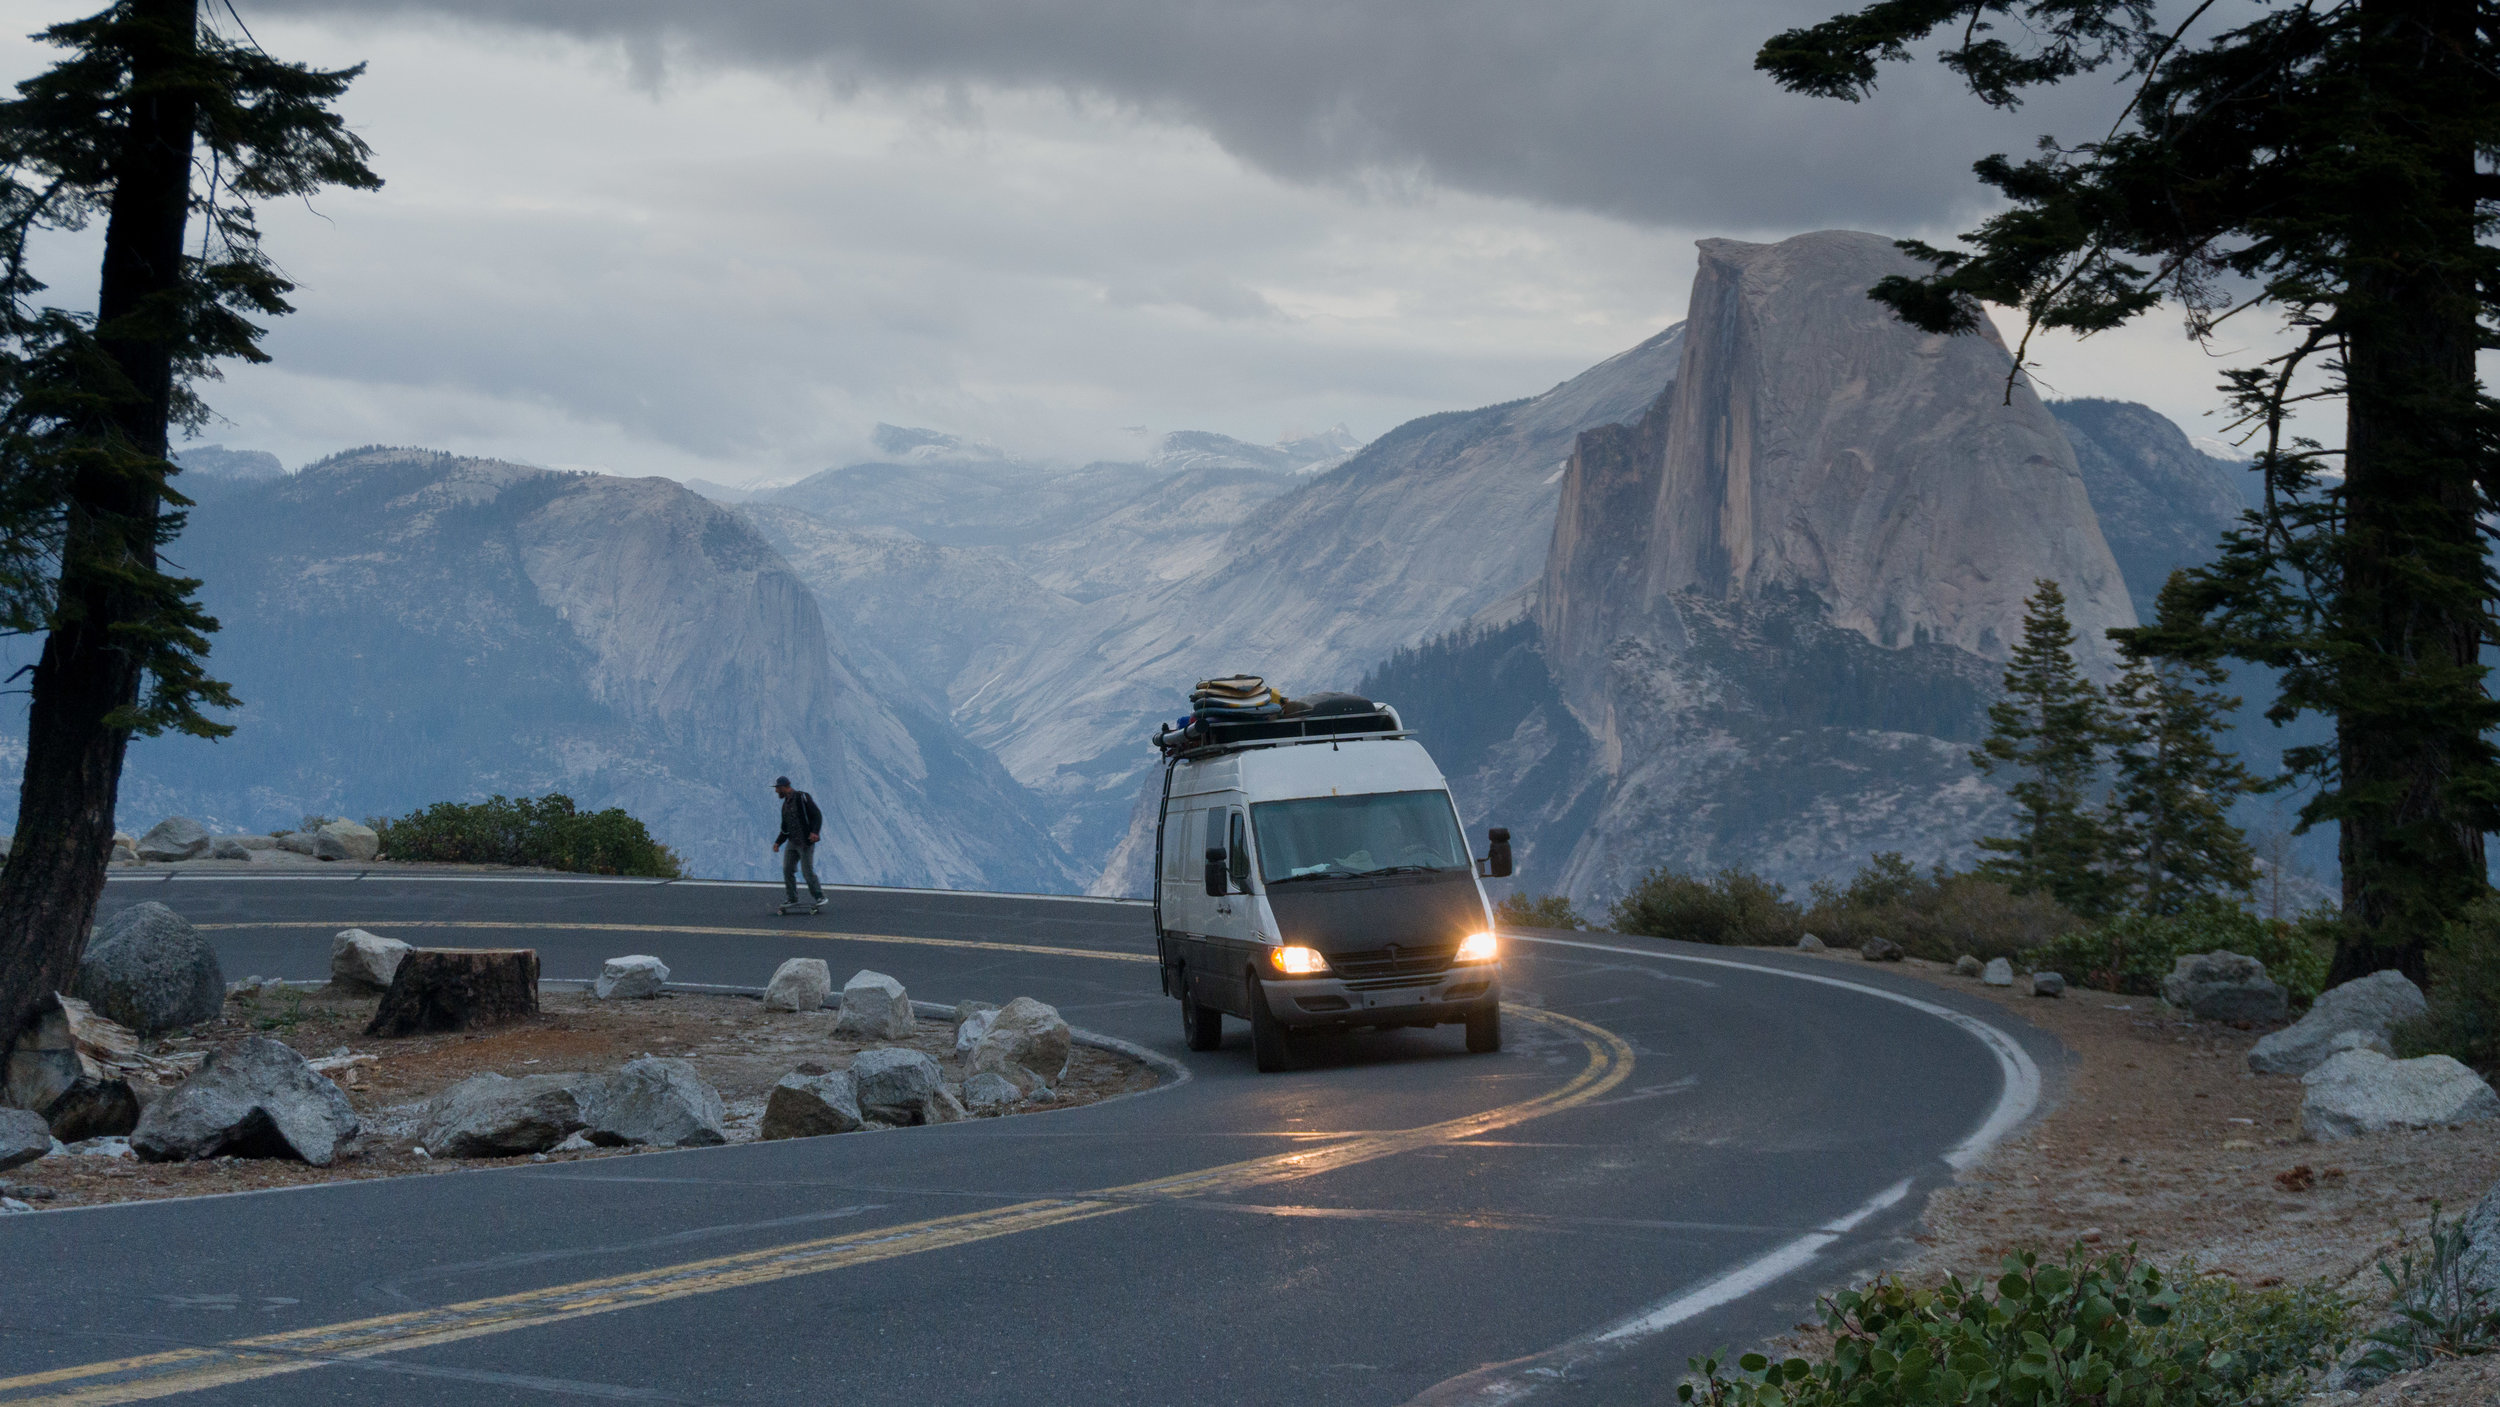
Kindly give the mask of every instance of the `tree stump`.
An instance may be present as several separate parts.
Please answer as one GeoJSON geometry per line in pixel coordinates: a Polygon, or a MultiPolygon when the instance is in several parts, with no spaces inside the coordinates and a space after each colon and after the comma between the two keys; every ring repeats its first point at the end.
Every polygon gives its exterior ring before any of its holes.
{"type": "Polygon", "coordinates": [[[418,949],[405,954],[364,1034],[386,1037],[461,1030],[506,1022],[538,1013],[539,955],[532,949],[418,949]]]}

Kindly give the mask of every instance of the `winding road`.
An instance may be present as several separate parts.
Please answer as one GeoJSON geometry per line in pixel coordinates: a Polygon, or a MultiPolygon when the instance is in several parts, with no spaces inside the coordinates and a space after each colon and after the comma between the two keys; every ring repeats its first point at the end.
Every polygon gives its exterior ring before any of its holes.
{"type": "Polygon", "coordinates": [[[1929,1191],[2033,1112],[2056,1045],[1991,1004],[1895,975],[1792,955],[1595,934],[1526,934],[1509,940],[1507,1049],[1467,1056],[1457,1028],[1350,1036],[1295,1073],[1256,1075],[1238,1022],[1219,1053],[1186,1052],[1175,1004],[1158,993],[1145,905],[1081,899],[837,888],[822,917],[775,918],[776,886],[374,873],[114,878],[105,908],[158,899],[210,930],[227,972],[323,978],[331,933],[355,924],[426,946],[534,945],[548,977],[590,978],[608,955],[657,952],[679,982],[756,987],[792,955],[895,973],[920,1000],[1041,998],[1081,1028],[1145,1046],[1169,1071],[1159,1089],[1066,1111],[927,1128],[0,1217],[0,1403],[538,1403],[572,1399],[670,1403],[1434,1404],[1667,1402],[1689,1354],[1758,1340],[1808,1315],[1814,1291],[1897,1253],[1929,1191]]]}

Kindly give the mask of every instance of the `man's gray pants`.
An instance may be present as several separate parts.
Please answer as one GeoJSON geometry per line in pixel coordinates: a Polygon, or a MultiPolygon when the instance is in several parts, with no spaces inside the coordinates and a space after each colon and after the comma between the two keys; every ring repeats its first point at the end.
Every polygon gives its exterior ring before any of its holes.
{"type": "Polygon", "coordinates": [[[785,890],[788,902],[796,903],[798,896],[796,876],[803,871],[813,901],[822,902],[824,894],[813,866],[813,844],[799,841],[791,841],[784,844],[782,854],[785,890]]]}

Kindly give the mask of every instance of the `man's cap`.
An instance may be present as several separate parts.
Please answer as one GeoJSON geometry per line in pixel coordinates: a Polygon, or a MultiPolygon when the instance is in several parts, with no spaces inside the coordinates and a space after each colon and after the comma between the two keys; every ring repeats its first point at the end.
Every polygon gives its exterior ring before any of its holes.
{"type": "Polygon", "coordinates": [[[792,785],[791,780],[787,775],[776,777],[773,784],[776,788],[783,787],[788,787],[792,785]]]}

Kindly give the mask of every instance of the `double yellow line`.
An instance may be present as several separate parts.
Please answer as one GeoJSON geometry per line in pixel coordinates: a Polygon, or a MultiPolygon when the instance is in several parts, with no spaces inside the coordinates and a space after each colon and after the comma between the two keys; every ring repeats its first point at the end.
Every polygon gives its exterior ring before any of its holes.
{"type": "Polygon", "coordinates": [[[0,1379],[0,1404],[92,1407],[154,1399],[672,1300],[757,1285],[1128,1212],[1160,1202],[1230,1194],[1314,1176],[1437,1144],[1464,1141],[1596,1100],[1626,1080],[1634,1060],[1629,1044],[1599,1026],[1555,1013],[1506,1006],[1506,1014],[1579,1037],[1588,1056],[1583,1068],[1562,1086],[1531,1099],[1409,1130],[1368,1133],[1286,1152],[1062,1198],[1041,1200],[455,1304],[0,1379]]]}

